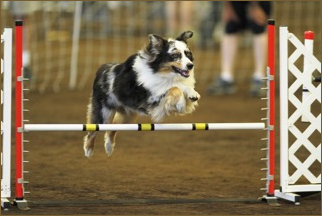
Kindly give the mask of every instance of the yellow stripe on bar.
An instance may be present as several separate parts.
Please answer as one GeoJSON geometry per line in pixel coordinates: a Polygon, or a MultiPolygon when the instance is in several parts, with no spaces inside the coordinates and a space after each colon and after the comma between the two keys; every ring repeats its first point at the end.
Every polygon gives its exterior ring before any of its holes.
{"type": "Polygon", "coordinates": [[[140,124],[140,130],[143,131],[150,131],[154,130],[154,125],[152,124],[140,124]]]}
{"type": "Polygon", "coordinates": [[[96,124],[86,124],[85,126],[85,130],[88,131],[97,131],[98,129],[98,125],[96,124]]]}
{"type": "Polygon", "coordinates": [[[197,123],[193,124],[193,130],[208,130],[208,124],[206,123],[197,123]]]}

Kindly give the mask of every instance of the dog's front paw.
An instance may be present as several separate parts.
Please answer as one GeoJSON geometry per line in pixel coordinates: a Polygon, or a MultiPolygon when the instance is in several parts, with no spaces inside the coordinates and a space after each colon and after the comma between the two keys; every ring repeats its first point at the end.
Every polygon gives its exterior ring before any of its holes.
{"type": "Polygon", "coordinates": [[[200,94],[194,90],[193,90],[186,96],[193,102],[198,101],[200,98],[200,94]]]}
{"type": "Polygon", "coordinates": [[[180,98],[177,104],[176,105],[177,112],[182,113],[185,111],[186,103],[186,102],[183,96],[181,97],[180,98]]]}
{"type": "Polygon", "coordinates": [[[189,99],[193,102],[200,100],[199,99],[199,97],[189,97],[189,99]]]}

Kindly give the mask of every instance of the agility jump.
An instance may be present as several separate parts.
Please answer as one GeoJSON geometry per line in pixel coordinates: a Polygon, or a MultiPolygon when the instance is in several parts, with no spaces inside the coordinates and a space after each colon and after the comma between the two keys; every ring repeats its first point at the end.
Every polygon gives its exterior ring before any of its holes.
{"type": "MultiPolygon", "coordinates": [[[[270,135],[274,130],[274,126],[270,125],[273,121],[275,112],[270,109],[274,109],[273,103],[275,100],[275,94],[274,89],[270,91],[270,87],[274,85],[274,65],[269,66],[273,69],[268,70],[268,75],[266,79],[268,88],[262,89],[267,92],[267,96],[262,100],[267,100],[267,107],[261,108],[267,112],[266,117],[261,120],[265,122],[245,123],[186,123],[164,124],[26,124],[22,114],[26,111],[23,107],[23,102],[27,100],[23,98],[23,90],[24,92],[23,81],[28,79],[23,78],[22,71],[22,22],[17,20],[15,29],[16,55],[16,106],[16,178],[15,182],[16,186],[16,196],[15,203],[22,209],[27,208],[27,202],[24,198],[25,191],[24,184],[29,183],[24,180],[23,157],[24,150],[23,145],[26,140],[23,139],[23,132],[42,131],[172,131],[215,130],[267,130],[268,137],[261,139],[267,143],[267,148],[263,148],[262,151],[267,151],[267,155],[270,155],[268,150],[274,146],[274,137],[270,137],[270,135]]],[[[272,196],[274,193],[274,186],[268,186],[275,182],[268,177],[261,179],[265,181],[267,186],[262,190],[266,190],[267,195],[272,196]],[[268,188],[272,188],[270,192],[268,188]]],[[[266,163],[267,167],[262,169],[267,171],[267,175],[273,175],[274,170],[266,163]]],[[[269,34],[274,36],[274,21],[270,22],[269,34]]],[[[272,57],[274,53],[274,49],[270,49],[272,57]]],[[[268,161],[268,159],[264,157],[263,161],[268,161]]],[[[274,64],[274,62],[269,63],[274,64]]]]}
{"type": "MultiPolygon", "coordinates": [[[[276,194],[274,182],[275,176],[274,170],[275,170],[275,105],[275,20],[268,20],[268,65],[266,81],[267,81],[267,88],[262,89],[267,91],[267,97],[261,99],[267,100],[267,106],[261,109],[267,111],[266,117],[261,120],[266,122],[244,123],[199,123],[165,124],[24,124],[23,113],[23,103],[26,99],[23,98],[23,83],[24,79],[21,71],[22,65],[22,22],[17,22],[16,25],[16,100],[16,174],[15,182],[16,186],[16,204],[22,208],[27,208],[27,202],[24,198],[24,184],[27,183],[24,179],[23,158],[23,144],[25,141],[23,138],[23,132],[42,131],[104,131],[108,130],[117,131],[162,131],[183,130],[187,131],[198,130],[267,130],[267,137],[261,139],[267,143],[267,147],[260,150],[266,151],[266,157],[262,160],[267,162],[266,167],[261,169],[266,171],[266,175],[262,180],[266,182],[266,187],[262,188],[266,193],[263,198],[267,200],[276,200],[276,194]]],[[[279,197],[290,200],[294,202],[299,202],[298,197],[292,199],[282,191],[279,197]]],[[[321,185],[321,174],[318,181],[321,185]]],[[[321,72],[321,64],[319,67],[318,71],[321,72]]],[[[281,97],[281,101],[286,99],[281,97]]],[[[313,191],[317,191],[316,186],[313,191]]],[[[313,56],[308,58],[312,60],[313,56]]],[[[319,127],[321,133],[321,124],[319,127]]],[[[310,90],[313,89],[308,85],[310,90]]],[[[322,160],[320,155],[319,161],[322,160]]],[[[306,53],[307,56],[312,55],[306,53]]],[[[305,189],[300,190],[305,192],[305,189]]]]}

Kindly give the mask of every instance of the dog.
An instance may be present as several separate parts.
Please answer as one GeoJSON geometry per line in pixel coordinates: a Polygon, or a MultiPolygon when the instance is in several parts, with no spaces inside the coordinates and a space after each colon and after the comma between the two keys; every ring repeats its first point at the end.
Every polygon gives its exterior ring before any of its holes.
{"type": "MultiPolygon", "coordinates": [[[[166,39],[160,36],[153,34],[148,35],[148,42],[144,47],[135,54],[131,55],[125,62],[118,64],[114,63],[104,64],[98,70],[93,85],[93,90],[88,107],[87,118],[87,124],[113,124],[129,123],[138,115],[145,115],[150,116],[153,122],[159,122],[167,116],[176,114],[183,115],[188,114],[193,112],[198,104],[200,97],[199,93],[194,90],[195,86],[193,55],[187,44],[187,40],[192,37],[193,31],[185,31],[181,35],[174,39],[170,38],[166,39]]],[[[90,131],[84,138],[84,144],[83,146],[86,157],[92,157],[94,149],[94,143],[97,131],[90,131]]],[[[111,156],[114,150],[115,143],[116,131],[108,131],[105,135],[105,139],[104,144],[107,155],[111,156]]]]}

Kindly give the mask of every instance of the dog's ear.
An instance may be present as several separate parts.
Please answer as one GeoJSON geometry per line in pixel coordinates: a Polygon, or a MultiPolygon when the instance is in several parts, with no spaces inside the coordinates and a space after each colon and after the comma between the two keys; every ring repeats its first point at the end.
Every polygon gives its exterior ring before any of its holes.
{"type": "Polygon", "coordinates": [[[149,37],[149,43],[147,48],[147,52],[148,51],[151,53],[155,54],[159,54],[160,52],[163,48],[167,41],[160,36],[153,34],[151,34],[147,37],[149,37]]]}
{"type": "Polygon", "coordinates": [[[184,32],[180,35],[180,36],[175,39],[181,41],[182,41],[186,43],[187,43],[187,40],[193,36],[193,32],[189,30],[184,32]]]}

